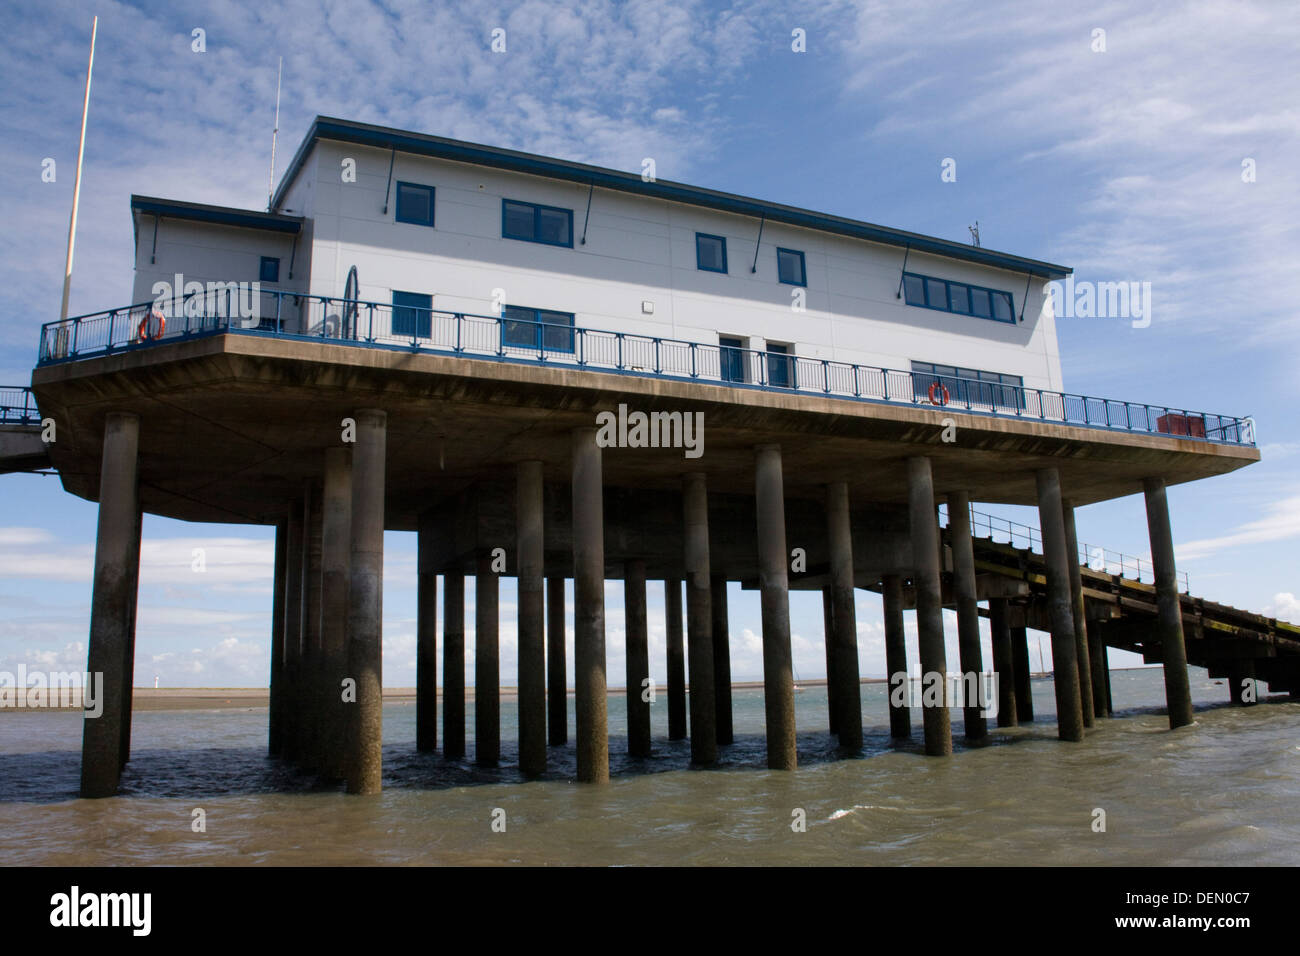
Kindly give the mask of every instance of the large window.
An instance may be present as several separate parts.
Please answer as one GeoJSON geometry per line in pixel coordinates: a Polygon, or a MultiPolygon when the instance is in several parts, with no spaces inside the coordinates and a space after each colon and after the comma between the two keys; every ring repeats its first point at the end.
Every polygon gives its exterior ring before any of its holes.
{"type": "Polygon", "coordinates": [[[423,225],[432,227],[434,223],[434,187],[398,181],[397,185],[395,217],[397,222],[423,225]]]}
{"type": "Polygon", "coordinates": [[[259,277],[259,282],[277,283],[279,279],[280,258],[276,257],[268,257],[264,256],[260,258],[259,277]]]}
{"type": "Polygon", "coordinates": [[[573,215],[572,210],[518,201],[503,199],[502,216],[502,236],[508,238],[567,247],[573,247],[572,229],[573,215]]]}
{"type": "Polygon", "coordinates": [[[392,295],[392,335],[430,338],[432,325],[431,318],[432,296],[428,294],[394,291],[392,295]]]}
{"type": "Polygon", "coordinates": [[[697,269],[727,274],[726,239],[721,236],[697,233],[696,237],[697,253],[697,269]]]}
{"type": "Polygon", "coordinates": [[[719,343],[720,374],[723,381],[730,382],[745,382],[745,367],[743,347],[741,338],[720,336],[719,343]]]}
{"type": "Polygon", "coordinates": [[[912,365],[914,394],[917,401],[929,402],[931,398],[931,387],[936,385],[934,399],[942,403],[945,389],[947,394],[947,402],[964,406],[1017,410],[1024,409],[1023,377],[993,372],[914,361],[912,365]]]}
{"type": "Polygon", "coordinates": [[[904,272],[904,291],[907,304],[1014,324],[1015,319],[1013,297],[1010,293],[967,284],[904,272]]]}
{"type": "Polygon", "coordinates": [[[515,347],[552,352],[574,352],[574,314],[516,306],[505,306],[502,318],[502,347],[515,347]]]}
{"type": "Polygon", "coordinates": [[[806,286],[806,274],[804,253],[800,251],[778,248],[777,253],[778,274],[779,282],[800,286],[806,286]]]}

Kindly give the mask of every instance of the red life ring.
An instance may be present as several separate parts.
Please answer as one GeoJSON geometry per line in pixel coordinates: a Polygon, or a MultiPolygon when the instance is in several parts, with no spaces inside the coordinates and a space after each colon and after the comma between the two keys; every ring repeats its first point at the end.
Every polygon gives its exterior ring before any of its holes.
{"type": "Polygon", "coordinates": [[[929,386],[928,393],[928,397],[931,404],[938,406],[946,405],[950,399],[950,394],[947,388],[941,383],[936,381],[929,386]],[[936,400],[936,391],[941,394],[942,400],[936,400]]]}
{"type": "Polygon", "coordinates": [[[165,317],[160,310],[154,309],[141,320],[138,329],[138,339],[142,341],[160,338],[165,332],[165,317]],[[150,321],[156,322],[156,332],[150,335],[150,321]]]}

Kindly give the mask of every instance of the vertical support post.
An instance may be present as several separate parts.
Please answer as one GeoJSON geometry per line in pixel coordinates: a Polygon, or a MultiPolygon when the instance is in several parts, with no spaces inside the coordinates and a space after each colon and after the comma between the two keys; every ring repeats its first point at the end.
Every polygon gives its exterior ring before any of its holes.
{"type": "Polygon", "coordinates": [[[126,642],[123,665],[121,743],[120,764],[124,768],[130,758],[135,650],[136,615],[138,600],[138,582],[143,514],[137,506],[136,513],[136,529],[131,540],[132,550],[128,565],[137,584],[131,589],[126,642]]]}
{"type": "Polygon", "coordinates": [[[1108,678],[1106,671],[1106,658],[1102,641],[1095,633],[1096,628],[1089,628],[1087,636],[1095,717],[1107,718],[1111,716],[1107,690],[1108,678]]]}
{"type": "Polygon", "coordinates": [[[644,560],[629,560],[624,567],[627,711],[628,731],[628,753],[635,757],[648,757],[651,751],[651,703],[643,697],[649,675],[648,630],[646,600],[646,569],[644,560]]]}
{"type": "Polygon", "coordinates": [[[87,668],[103,702],[103,712],[95,718],[87,714],[83,719],[83,746],[80,791],[83,797],[106,797],[117,793],[121,770],[125,667],[134,594],[138,586],[138,545],[134,540],[139,533],[138,468],[139,417],[129,413],[111,413],[106,417],[102,455],[98,520],[87,668]]]}
{"type": "Polygon", "coordinates": [[[717,741],[719,745],[733,744],[734,738],[729,640],[729,622],[727,584],[725,575],[713,575],[711,582],[712,633],[717,741]]]}
{"type": "Polygon", "coordinates": [[[500,742],[499,637],[499,578],[492,568],[492,559],[490,553],[482,552],[477,559],[475,598],[475,742],[476,746],[475,763],[482,767],[495,767],[499,764],[500,742]]]}
{"type": "Polygon", "coordinates": [[[979,701],[983,667],[980,640],[978,602],[970,521],[970,495],[965,490],[948,494],[948,517],[951,542],[959,640],[959,660],[966,697],[963,712],[965,737],[969,741],[981,740],[987,736],[987,725],[979,701]],[[974,703],[970,698],[973,691],[975,695],[974,703]]]}
{"type": "Polygon", "coordinates": [[[444,600],[443,621],[443,754],[446,759],[464,758],[466,751],[465,660],[465,576],[461,570],[448,570],[443,573],[444,600]]]}
{"type": "Polygon", "coordinates": [[[355,713],[350,722],[352,737],[348,763],[347,788],[348,793],[378,793],[382,786],[382,617],[386,458],[386,412],[374,409],[361,409],[354,413],[356,429],[352,466],[352,511],[348,630],[348,675],[356,681],[355,713]]]}
{"type": "Polygon", "coordinates": [[[664,581],[665,600],[669,740],[685,739],[687,735],[686,676],[685,654],[682,619],[682,581],[677,578],[669,578],[664,581]]]}
{"type": "Polygon", "coordinates": [[[547,763],[546,708],[543,505],[543,469],[541,461],[525,461],[517,465],[516,511],[517,527],[518,633],[518,669],[517,673],[520,769],[527,776],[536,776],[545,772],[547,763]]]}
{"type": "Polygon", "coordinates": [[[1085,729],[1095,726],[1096,707],[1092,683],[1093,675],[1087,629],[1075,515],[1073,504],[1067,499],[1062,500],[1062,509],[1066,556],[1069,573],[1069,580],[1079,678],[1083,722],[1085,729]]]}
{"type": "Polygon", "coordinates": [[[301,663],[302,629],[304,612],[305,548],[305,502],[299,497],[290,502],[286,518],[287,554],[287,574],[285,596],[284,675],[285,690],[282,717],[282,759],[296,762],[301,752],[301,733],[303,692],[301,663]]]}
{"type": "Polygon", "coordinates": [[[550,746],[567,744],[567,686],[565,608],[565,576],[552,574],[547,579],[547,634],[548,650],[547,654],[548,688],[548,734],[550,746]]]}
{"type": "Polygon", "coordinates": [[[863,736],[862,731],[861,689],[857,638],[849,496],[847,482],[835,482],[827,486],[826,506],[830,560],[831,625],[828,636],[834,668],[827,686],[834,684],[833,705],[836,711],[836,723],[841,747],[853,751],[861,750],[863,736]]]}
{"type": "Polygon", "coordinates": [[[434,538],[436,531],[432,511],[427,511],[418,517],[417,540],[417,647],[416,696],[416,747],[419,752],[434,752],[437,748],[437,571],[433,564],[434,538]]]}
{"type": "Polygon", "coordinates": [[[943,627],[939,562],[939,539],[930,460],[923,456],[908,459],[909,515],[914,565],[922,688],[938,680],[941,694],[938,706],[923,705],[922,712],[926,755],[940,756],[952,754],[952,746],[946,675],[946,654],[943,627]]]}
{"type": "Polygon", "coordinates": [[[348,724],[348,709],[355,705],[343,701],[343,682],[348,676],[348,637],[347,628],[351,571],[352,513],[353,498],[351,457],[348,448],[338,447],[325,450],[324,479],[322,503],[322,570],[320,623],[321,643],[322,760],[320,770],[328,778],[343,779],[347,769],[343,756],[348,724]]]}
{"type": "Polygon", "coordinates": [[[823,616],[823,629],[827,679],[826,684],[828,723],[828,730],[833,735],[838,735],[837,710],[835,699],[835,663],[833,651],[833,599],[831,586],[828,584],[821,589],[823,616]]]}
{"type": "Polygon", "coordinates": [[[609,781],[605,631],[603,495],[602,459],[594,428],[574,429],[572,440],[572,495],[575,598],[575,692],[577,777],[580,782],[599,783],[609,781]]]}
{"type": "Polygon", "coordinates": [[[756,522],[760,585],[768,768],[793,771],[797,765],[797,756],[789,608],[782,458],[779,444],[766,444],[755,447],[756,522]]]}
{"type": "Polygon", "coordinates": [[[999,699],[998,706],[998,727],[1013,727],[1018,725],[1016,684],[1008,603],[1006,598],[994,597],[989,600],[991,639],[999,699]]]}
{"type": "Polygon", "coordinates": [[[323,517],[322,488],[319,482],[308,482],[306,494],[308,506],[305,530],[305,563],[303,649],[301,659],[303,702],[302,738],[299,765],[302,771],[313,773],[321,770],[325,737],[322,719],[324,706],[322,687],[324,676],[321,641],[323,544],[323,517]]]}
{"type": "Polygon", "coordinates": [[[1108,645],[1103,641],[1100,648],[1103,665],[1103,669],[1105,680],[1106,714],[1109,716],[1114,713],[1114,709],[1112,693],[1111,674],[1108,659],[1108,645]]]}
{"type": "Polygon", "coordinates": [[[1162,478],[1148,478],[1143,481],[1158,608],[1156,628],[1163,661],[1170,728],[1174,729],[1192,723],[1193,717],[1180,600],[1177,588],[1177,576],[1165,483],[1162,478]]]}
{"type": "Polygon", "coordinates": [[[1021,625],[1012,627],[1012,654],[1016,699],[1016,715],[1018,723],[1032,723],[1034,719],[1032,692],[1031,665],[1029,656],[1027,627],[1021,625]]]}
{"type": "Polygon", "coordinates": [[[287,529],[285,520],[280,518],[275,527],[275,539],[271,641],[272,646],[270,672],[268,725],[268,752],[270,756],[279,756],[282,748],[285,683],[284,664],[285,616],[287,574],[287,529]]]}
{"type": "Polygon", "coordinates": [[[889,690],[890,706],[889,710],[891,738],[904,739],[911,737],[910,710],[908,703],[909,682],[907,678],[902,577],[897,574],[887,574],[882,577],[882,589],[886,663],[889,690]],[[894,701],[900,687],[902,692],[902,704],[896,707],[894,701]]]}
{"type": "Polygon", "coordinates": [[[1038,469],[1036,476],[1045,563],[1047,568],[1048,608],[1054,666],[1054,681],[1058,723],[1058,738],[1069,741],[1081,741],[1084,736],[1084,729],[1074,628],[1059,476],[1057,468],[1038,469]]]}
{"type": "Polygon", "coordinates": [[[688,628],[688,645],[690,728],[692,763],[705,765],[717,763],[716,710],[713,664],[711,588],[706,475],[692,472],[683,478],[684,558],[688,628]]]}

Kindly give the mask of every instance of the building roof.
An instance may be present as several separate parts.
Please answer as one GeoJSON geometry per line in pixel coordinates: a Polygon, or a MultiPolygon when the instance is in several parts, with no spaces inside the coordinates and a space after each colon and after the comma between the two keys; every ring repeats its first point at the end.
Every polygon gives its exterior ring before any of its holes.
{"type": "Polygon", "coordinates": [[[424,134],[327,117],[317,116],[290,164],[270,206],[277,209],[318,139],[327,139],[513,171],[722,211],[909,249],[1051,279],[1063,278],[1074,270],[1068,267],[851,219],[666,180],[645,181],[638,174],[424,134]]]}
{"type": "Polygon", "coordinates": [[[304,218],[268,212],[132,195],[130,202],[133,213],[137,211],[162,217],[184,219],[294,234],[300,234],[304,218]]]}

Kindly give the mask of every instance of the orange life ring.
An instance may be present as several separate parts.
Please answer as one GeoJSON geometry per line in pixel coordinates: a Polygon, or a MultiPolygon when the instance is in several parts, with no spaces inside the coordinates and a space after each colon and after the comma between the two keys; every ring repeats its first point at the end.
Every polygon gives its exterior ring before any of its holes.
{"type": "Polygon", "coordinates": [[[950,394],[947,388],[941,383],[936,381],[929,386],[928,393],[928,397],[931,404],[938,406],[946,405],[950,399],[950,394]],[[942,400],[936,400],[936,390],[941,394],[942,400]]]}
{"type": "Polygon", "coordinates": [[[142,341],[161,338],[165,331],[165,317],[161,311],[154,309],[141,320],[138,329],[138,339],[142,341]],[[149,325],[152,320],[157,322],[157,330],[155,334],[150,335],[150,329],[149,325]]]}

